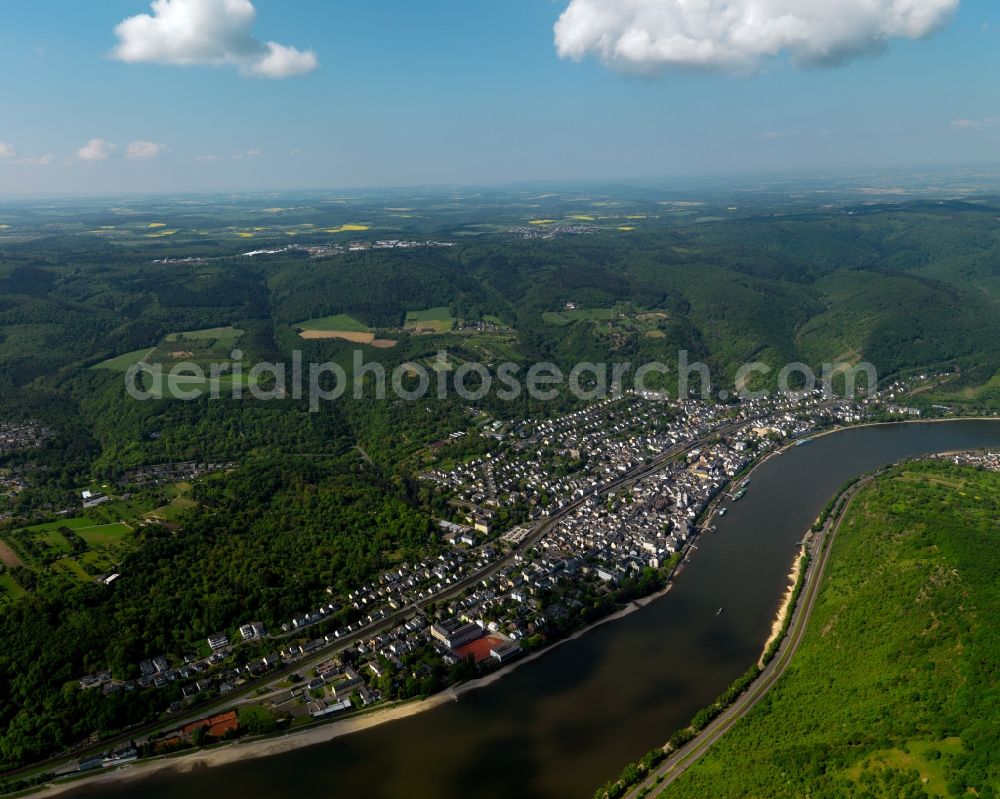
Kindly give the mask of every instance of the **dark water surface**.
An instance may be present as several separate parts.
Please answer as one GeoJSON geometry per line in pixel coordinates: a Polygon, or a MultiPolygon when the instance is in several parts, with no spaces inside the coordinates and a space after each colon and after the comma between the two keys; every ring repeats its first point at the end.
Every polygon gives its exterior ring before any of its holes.
{"type": "Polygon", "coordinates": [[[718,531],[702,537],[690,563],[669,594],[621,620],[607,624],[447,706],[331,742],[264,759],[121,786],[75,791],[73,796],[138,797],[145,799],[324,799],[328,797],[388,797],[404,799],[584,799],[623,766],[664,741],[718,695],[758,657],[787,584],[787,576],[802,535],[840,486],[852,477],[907,456],[967,448],[1000,447],[1000,422],[969,421],[860,428],[826,436],[773,458],[756,470],[748,494],[717,522],[718,531]]]}

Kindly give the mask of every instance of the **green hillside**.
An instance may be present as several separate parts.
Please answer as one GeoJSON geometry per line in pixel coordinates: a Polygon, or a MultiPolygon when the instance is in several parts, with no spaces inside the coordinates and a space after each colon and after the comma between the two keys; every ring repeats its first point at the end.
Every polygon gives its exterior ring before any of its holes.
{"type": "Polygon", "coordinates": [[[911,465],[895,470],[862,492],[839,533],[807,635],[788,672],[760,705],[723,737],[703,759],[661,795],[667,799],[761,797],[772,799],[855,797],[993,796],[1000,787],[1000,679],[1000,520],[1000,475],[936,463],[911,465]]]}

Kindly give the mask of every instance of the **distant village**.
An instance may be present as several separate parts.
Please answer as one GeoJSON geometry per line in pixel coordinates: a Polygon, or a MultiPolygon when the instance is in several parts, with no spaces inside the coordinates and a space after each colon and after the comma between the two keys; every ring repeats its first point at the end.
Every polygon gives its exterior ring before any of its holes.
{"type": "Polygon", "coordinates": [[[54,435],[53,431],[40,422],[33,420],[22,422],[10,422],[0,423],[0,455],[21,450],[33,449],[41,446],[54,435]]]}
{"type": "MultiPolygon", "coordinates": [[[[327,244],[315,245],[291,244],[279,247],[261,248],[240,253],[235,257],[249,258],[280,255],[292,252],[304,252],[315,258],[333,257],[348,252],[358,252],[372,250],[386,250],[454,247],[455,243],[424,240],[381,239],[379,240],[359,240],[344,244],[327,244]]],[[[166,258],[153,260],[152,263],[159,265],[201,264],[224,259],[231,256],[190,256],[179,258],[166,258]]]]}

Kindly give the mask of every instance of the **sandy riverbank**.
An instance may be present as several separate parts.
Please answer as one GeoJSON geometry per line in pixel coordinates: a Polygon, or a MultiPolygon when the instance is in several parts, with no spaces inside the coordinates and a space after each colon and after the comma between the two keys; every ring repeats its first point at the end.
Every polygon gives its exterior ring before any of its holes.
{"type": "Polygon", "coordinates": [[[765,665],[764,657],[770,646],[782,636],[786,620],[793,609],[793,601],[795,597],[795,588],[801,575],[802,561],[807,551],[807,547],[804,543],[797,558],[796,556],[788,576],[789,583],[773,622],[769,636],[764,645],[757,665],[763,669],[765,665]]]}
{"type": "Polygon", "coordinates": [[[66,782],[47,785],[30,796],[55,797],[83,787],[90,789],[103,784],[120,784],[168,774],[183,774],[206,768],[222,766],[257,758],[267,757],[322,743],[393,721],[406,718],[456,700],[450,689],[425,700],[401,704],[377,710],[365,715],[272,738],[237,742],[204,750],[139,762],[66,782]]]}

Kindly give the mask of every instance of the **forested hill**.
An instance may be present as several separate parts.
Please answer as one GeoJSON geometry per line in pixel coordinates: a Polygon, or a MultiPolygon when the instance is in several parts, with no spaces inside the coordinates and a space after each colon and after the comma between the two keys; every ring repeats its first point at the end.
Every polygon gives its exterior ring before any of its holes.
{"type": "Polygon", "coordinates": [[[719,741],[704,758],[661,795],[666,799],[717,797],[811,797],[815,799],[947,796],[992,797],[1000,790],[1000,671],[1000,475],[938,463],[909,465],[895,470],[862,492],[839,532],[807,634],[787,673],[764,700],[719,741]]]}
{"type": "MultiPolygon", "coordinates": [[[[0,765],[18,765],[163,712],[181,688],[108,696],[72,690],[81,675],[110,668],[118,679],[132,679],[143,658],[184,655],[212,633],[257,618],[271,625],[376,576],[381,567],[438,552],[434,519],[457,518],[457,510],[415,478],[424,470],[480,456],[497,446],[494,430],[517,431],[517,420],[557,415],[577,403],[565,391],[555,399],[409,401],[342,398],[311,411],[307,399],[253,400],[248,370],[259,361],[336,361],[349,369],[356,352],[391,369],[409,362],[446,374],[464,363],[616,362],[676,364],[681,349],[726,380],[750,359],[778,367],[793,361],[871,360],[883,378],[926,370],[948,382],[912,401],[1000,406],[1000,201],[988,198],[942,204],[782,200],[771,197],[692,198],[652,193],[571,194],[318,198],[188,198],[0,206],[0,423],[39,434],[31,447],[0,450],[0,543],[0,765]],[[141,403],[125,394],[124,374],[139,362],[169,368],[180,361],[223,370],[222,398],[179,402],[168,391],[141,403]],[[194,480],[177,476],[137,487],[132,477],[142,466],[212,464],[194,480]],[[107,492],[111,502],[82,509],[81,492],[107,492]],[[110,591],[97,580],[113,572],[130,575],[110,591]]],[[[524,519],[502,508],[494,526],[506,530],[524,519]]],[[[347,603],[336,621],[351,624],[360,611],[347,603]]]]}
{"type": "MultiPolygon", "coordinates": [[[[772,208],[761,201],[739,208],[646,201],[586,203],[563,197],[557,207],[536,210],[553,218],[534,219],[518,205],[473,207],[460,220],[435,207],[389,218],[382,209],[342,205],[279,211],[263,221],[256,210],[218,210],[214,229],[205,209],[194,219],[180,205],[133,209],[125,224],[113,210],[80,212],[74,235],[64,233],[70,222],[46,226],[0,208],[6,227],[0,234],[0,379],[7,386],[57,386],[75,371],[113,357],[151,347],[176,332],[232,326],[244,333],[238,342],[248,359],[281,357],[304,342],[295,334],[303,321],[339,315],[400,343],[381,357],[398,362],[441,346],[467,350],[468,357],[552,359],[561,363],[618,358],[674,360],[681,347],[725,375],[749,359],[775,364],[865,358],[884,376],[931,367],[961,368],[969,381],[987,382],[1000,367],[993,343],[1000,334],[999,202],[992,201],[772,208]],[[489,337],[430,336],[407,323],[408,314],[439,308],[460,329],[486,321],[503,328],[489,337]],[[407,236],[419,243],[431,235],[455,246],[350,251],[345,245],[407,236]],[[343,221],[362,214],[375,217],[370,224],[322,228],[304,218],[343,221]],[[290,243],[319,250],[286,249],[290,243]]],[[[308,343],[309,354],[327,355],[346,343],[308,343]]]]}

